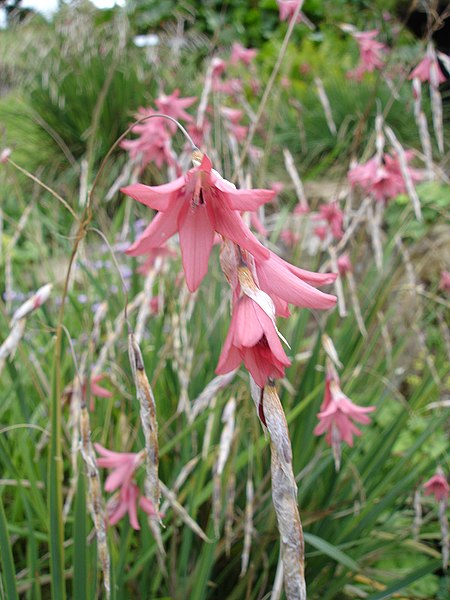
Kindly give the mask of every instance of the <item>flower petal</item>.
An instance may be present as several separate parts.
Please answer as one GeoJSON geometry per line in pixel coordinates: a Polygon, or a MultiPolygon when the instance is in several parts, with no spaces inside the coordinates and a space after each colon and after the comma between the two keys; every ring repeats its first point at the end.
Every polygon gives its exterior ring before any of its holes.
{"type": "Polygon", "coordinates": [[[220,206],[216,203],[214,207],[215,223],[216,231],[225,237],[233,241],[250,252],[256,258],[262,260],[269,258],[269,250],[264,247],[256,238],[245,224],[240,216],[238,212],[225,209],[220,206]]]}
{"type": "Polygon", "coordinates": [[[178,228],[178,217],[180,206],[178,210],[172,210],[166,213],[162,212],[158,213],[147,227],[139,238],[126,250],[126,254],[133,256],[145,254],[154,248],[159,247],[175,234],[178,228]]]}
{"type": "Polygon", "coordinates": [[[208,267],[208,262],[214,240],[214,230],[211,224],[206,206],[202,205],[193,207],[186,204],[181,211],[179,215],[179,234],[183,265],[186,277],[187,286],[191,292],[195,291],[206,274],[208,267]]]}
{"type": "Polygon", "coordinates": [[[180,191],[185,184],[185,177],[180,177],[173,181],[159,186],[149,186],[138,183],[121,188],[121,192],[129,196],[143,204],[159,211],[166,211],[169,209],[170,203],[176,199],[180,194],[180,191]]]}

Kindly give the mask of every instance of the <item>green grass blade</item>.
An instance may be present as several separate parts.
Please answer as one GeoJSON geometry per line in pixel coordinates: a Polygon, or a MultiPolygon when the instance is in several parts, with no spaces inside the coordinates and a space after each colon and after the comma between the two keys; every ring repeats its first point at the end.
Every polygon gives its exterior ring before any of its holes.
{"type": "Polygon", "coordinates": [[[433,572],[441,566],[441,560],[436,560],[418,569],[412,571],[405,577],[396,581],[384,590],[368,597],[366,600],[382,600],[390,598],[397,592],[403,589],[412,583],[433,572]]]}
{"type": "Polygon", "coordinates": [[[324,554],[341,564],[356,572],[360,570],[359,565],[350,557],[335,546],[324,540],[324,539],[312,534],[305,532],[304,535],[305,542],[306,542],[324,554]]]}
{"type": "Polygon", "coordinates": [[[86,502],[85,479],[84,475],[81,471],[78,476],[77,489],[75,504],[74,533],[74,567],[73,590],[73,600],[84,600],[88,598],[87,591],[87,540],[86,517],[86,502]]]}
{"type": "Polygon", "coordinates": [[[18,600],[18,597],[16,585],[15,572],[13,558],[7,528],[7,524],[2,499],[0,496],[0,548],[1,552],[0,555],[3,575],[4,585],[6,592],[6,597],[9,600],[18,600]]]}

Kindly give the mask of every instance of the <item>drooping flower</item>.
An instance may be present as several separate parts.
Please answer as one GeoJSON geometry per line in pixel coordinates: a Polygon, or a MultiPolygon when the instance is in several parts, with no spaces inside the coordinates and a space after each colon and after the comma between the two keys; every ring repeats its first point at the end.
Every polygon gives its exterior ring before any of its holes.
{"type": "Polygon", "coordinates": [[[284,369],[291,364],[283,349],[272,319],[268,315],[254,300],[244,293],[234,304],[230,326],[219,360],[216,370],[216,374],[225,374],[235,369],[243,362],[257,384],[261,388],[265,386],[269,377],[275,378],[284,376],[284,369]]]}
{"type": "MultiPolygon", "coordinates": [[[[155,104],[160,112],[177,120],[183,120],[189,123],[193,122],[193,117],[184,110],[196,102],[197,98],[193,97],[179,98],[180,91],[177,87],[172,94],[168,95],[162,94],[155,100],[155,104]]],[[[167,124],[174,132],[176,129],[176,124],[172,122],[168,122],[167,124]]]]}
{"type": "Polygon", "coordinates": [[[428,51],[426,55],[413,70],[407,79],[419,79],[422,83],[427,82],[431,83],[437,86],[446,81],[446,77],[440,67],[435,53],[428,51]]]}
{"type": "Polygon", "coordinates": [[[136,530],[140,530],[137,513],[137,503],[139,503],[140,508],[150,516],[154,516],[157,514],[155,509],[151,500],[143,496],[139,496],[139,488],[135,483],[131,482],[130,484],[122,487],[119,492],[108,501],[107,506],[109,524],[114,525],[128,513],[131,526],[136,530]]]}
{"type": "MultiPolygon", "coordinates": [[[[365,192],[372,195],[376,200],[384,202],[406,192],[406,185],[402,173],[398,157],[386,153],[381,157],[375,156],[365,163],[351,168],[348,174],[349,183],[353,186],[359,185],[365,192]]],[[[423,174],[418,170],[408,166],[408,172],[413,182],[419,181],[423,178],[423,174]]],[[[407,161],[411,160],[413,153],[406,150],[405,155],[407,161]]]]}
{"type": "Polygon", "coordinates": [[[208,157],[199,153],[195,153],[195,166],[184,175],[169,183],[154,187],[141,184],[135,184],[122,189],[124,193],[159,212],[139,238],[126,252],[131,256],[143,255],[153,248],[160,247],[177,232],[179,233],[182,261],[188,287],[191,291],[195,291],[207,272],[209,256],[214,242],[215,231],[263,260],[269,257],[269,252],[256,238],[242,220],[239,211],[253,211],[274,197],[273,191],[257,189],[236,189],[234,185],[223,178],[214,170],[208,157]]]}
{"type": "MultiPolygon", "coordinates": [[[[286,21],[286,20],[290,21],[302,0],[277,0],[279,11],[279,17],[281,21],[286,21]]],[[[302,21],[303,13],[300,11],[295,22],[299,23],[302,21]]]]}
{"type": "Polygon", "coordinates": [[[343,235],[343,231],[342,229],[344,216],[342,211],[339,206],[336,200],[327,204],[322,204],[319,209],[319,214],[314,216],[313,219],[319,221],[323,221],[326,223],[328,231],[330,232],[333,238],[337,240],[341,239],[343,235]]]}
{"type": "MultiPolygon", "coordinates": [[[[99,385],[99,383],[106,375],[102,373],[97,375],[91,376],[89,385],[90,395],[90,404],[89,409],[92,413],[95,407],[94,397],[105,398],[111,398],[113,394],[105,388],[99,385]]],[[[87,390],[88,384],[86,380],[82,383],[82,395],[84,401],[87,395],[87,390]]]]}
{"type": "Polygon", "coordinates": [[[450,291],[450,272],[444,270],[441,273],[439,285],[439,289],[443,290],[444,291],[450,291]]]}
{"type": "Polygon", "coordinates": [[[446,479],[443,470],[439,466],[436,472],[423,486],[425,491],[424,492],[425,495],[434,495],[436,501],[439,502],[443,500],[447,500],[449,497],[450,487],[446,479]]]}
{"type": "Polygon", "coordinates": [[[94,444],[96,450],[102,457],[97,459],[98,465],[103,468],[112,469],[105,482],[105,491],[112,492],[121,487],[125,487],[131,484],[135,471],[140,465],[144,458],[144,452],[135,453],[115,452],[107,449],[97,443],[94,444]]]}
{"type": "Polygon", "coordinates": [[[236,63],[241,62],[246,65],[249,65],[256,56],[257,54],[257,50],[252,48],[244,48],[241,44],[237,43],[233,43],[232,48],[231,56],[230,60],[231,64],[238,64],[236,63]]]}
{"type": "Polygon", "coordinates": [[[337,260],[337,264],[339,272],[339,273],[342,277],[353,271],[353,267],[350,258],[348,254],[342,254],[337,260]]]}
{"type": "Polygon", "coordinates": [[[324,398],[318,416],[320,423],[314,428],[313,434],[319,436],[326,433],[326,442],[332,447],[337,471],[340,467],[341,443],[345,441],[351,448],[353,445],[353,435],[360,436],[361,432],[352,421],[363,424],[368,424],[371,422],[367,414],[375,410],[375,406],[361,407],[356,405],[341,391],[339,377],[334,367],[329,359],[327,359],[327,373],[326,377],[324,398]]]}
{"type": "Polygon", "coordinates": [[[378,30],[371,30],[369,31],[352,33],[358,44],[360,56],[360,63],[356,69],[347,73],[348,77],[358,80],[361,80],[364,73],[367,72],[371,72],[377,69],[381,69],[384,65],[383,52],[388,49],[385,44],[379,42],[375,39],[379,32],[378,30]]]}
{"type": "MultiPolygon", "coordinates": [[[[131,140],[123,140],[119,145],[124,149],[128,151],[132,160],[140,159],[142,167],[144,167],[151,162],[154,162],[159,169],[165,164],[170,165],[175,165],[175,160],[171,149],[170,136],[162,118],[149,118],[148,120],[135,125],[132,129],[133,133],[138,134],[138,138],[131,140]]],[[[137,119],[148,117],[155,114],[154,109],[138,109],[137,119]]]]}

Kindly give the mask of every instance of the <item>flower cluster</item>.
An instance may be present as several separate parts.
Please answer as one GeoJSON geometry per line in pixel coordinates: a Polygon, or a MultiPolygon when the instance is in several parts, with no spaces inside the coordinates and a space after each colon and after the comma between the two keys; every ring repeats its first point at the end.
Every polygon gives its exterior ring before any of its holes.
{"type": "MultiPolygon", "coordinates": [[[[165,119],[153,118],[148,118],[132,127],[132,132],[139,136],[133,140],[123,140],[120,145],[124,149],[128,151],[131,159],[139,162],[142,168],[153,161],[159,169],[165,164],[169,166],[176,166],[176,160],[171,145],[171,138],[176,129],[176,124],[165,119]]],[[[171,95],[162,94],[155,101],[158,112],[151,108],[140,108],[136,116],[137,119],[144,119],[159,113],[163,113],[175,119],[189,123],[193,123],[193,118],[184,110],[189,107],[196,101],[196,97],[179,98],[180,92],[177,88],[171,95]]]]}
{"type": "MultiPolygon", "coordinates": [[[[348,176],[349,183],[353,186],[359,185],[365,193],[372,195],[378,201],[386,202],[390,199],[394,198],[400,194],[406,193],[406,186],[397,154],[393,156],[387,153],[380,156],[375,156],[365,163],[360,165],[359,164],[350,169],[348,176]]],[[[408,167],[409,176],[413,182],[420,181],[423,177],[422,171],[408,167]]],[[[414,155],[411,151],[405,151],[405,157],[408,162],[414,155]]]]}
{"type": "Polygon", "coordinates": [[[385,45],[375,39],[379,32],[378,30],[369,30],[371,31],[359,32],[354,32],[352,36],[356,39],[359,48],[360,60],[359,64],[353,71],[349,71],[346,75],[350,78],[360,81],[365,73],[374,71],[374,70],[383,68],[384,64],[384,60],[383,53],[388,49],[385,45]]]}
{"type": "Polygon", "coordinates": [[[311,308],[326,309],[335,305],[336,297],[317,290],[314,286],[328,284],[334,281],[336,275],[314,273],[297,268],[283,260],[260,243],[242,219],[241,211],[253,212],[274,197],[275,191],[260,189],[238,189],[213,169],[210,158],[196,150],[193,155],[194,167],[173,182],[157,186],[137,184],[126,187],[121,191],[159,212],[142,234],[126,252],[134,256],[146,254],[164,246],[169,238],[178,233],[186,282],[190,291],[196,290],[207,272],[209,259],[216,233],[222,238],[221,265],[231,286],[233,307],[230,327],[217,367],[217,373],[227,373],[243,362],[258,385],[264,387],[268,378],[282,377],[290,362],[283,348],[275,322],[276,315],[286,317],[290,314],[288,304],[311,308]]]}
{"type": "Polygon", "coordinates": [[[109,501],[107,506],[109,521],[111,525],[115,524],[128,513],[131,526],[136,530],[140,530],[137,514],[137,505],[150,516],[156,516],[157,514],[152,502],[144,496],[140,495],[139,489],[133,478],[135,470],[139,467],[144,458],[144,451],[137,453],[122,453],[111,451],[96,443],[95,448],[101,457],[97,459],[98,466],[112,470],[105,482],[105,491],[110,492],[118,491],[109,501]]]}

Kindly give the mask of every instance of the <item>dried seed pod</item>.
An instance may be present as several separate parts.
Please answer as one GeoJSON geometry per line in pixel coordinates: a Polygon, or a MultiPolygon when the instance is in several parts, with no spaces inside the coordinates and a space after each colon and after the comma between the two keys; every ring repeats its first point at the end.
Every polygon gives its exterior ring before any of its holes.
{"type": "Polygon", "coordinates": [[[81,449],[81,454],[86,466],[86,471],[88,478],[88,507],[91,513],[97,538],[98,558],[103,576],[103,580],[107,599],[110,599],[110,558],[107,540],[107,518],[104,501],[102,496],[100,478],[95,455],[92,447],[89,416],[85,403],[81,408],[80,419],[81,449]]]}

